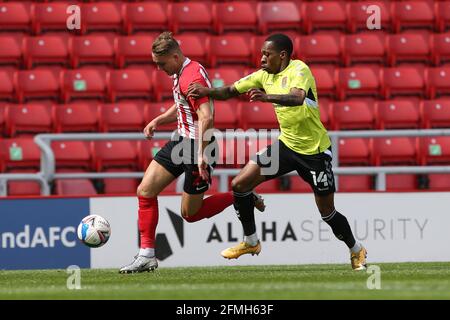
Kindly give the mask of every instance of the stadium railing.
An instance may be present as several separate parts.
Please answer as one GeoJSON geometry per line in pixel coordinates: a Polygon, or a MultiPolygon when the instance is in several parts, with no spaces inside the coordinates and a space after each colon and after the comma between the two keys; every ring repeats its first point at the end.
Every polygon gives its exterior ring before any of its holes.
{"type": "MultiPolygon", "coordinates": [[[[144,140],[145,138],[142,133],[73,133],[69,134],[37,134],[34,139],[41,150],[41,167],[40,172],[33,174],[0,174],[0,196],[7,196],[6,185],[9,180],[38,180],[41,186],[41,195],[50,195],[50,183],[55,179],[78,179],[82,178],[91,179],[116,178],[143,178],[143,172],[115,172],[63,173],[55,173],[56,161],[51,145],[51,141],[112,140],[144,140]]],[[[396,137],[450,136],[450,129],[427,129],[423,130],[388,130],[332,131],[328,132],[332,142],[333,158],[332,163],[335,175],[357,175],[361,174],[376,175],[376,191],[386,191],[386,174],[403,174],[407,173],[414,174],[450,173],[450,166],[371,166],[349,167],[339,167],[339,151],[338,144],[340,138],[371,138],[396,137]]],[[[219,190],[223,192],[228,190],[228,177],[237,175],[241,169],[235,168],[214,169],[213,175],[218,176],[220,180],[219,190]]],[[[259,138],[259,133],[255,131],[248,132],[226,132],[225,139],[244,138],[259,138]]],[[[154,134],[153,140],[169,140],[172,136],[173,132],[159,132],[154,134]]],[[[278,130],[263,131],[267,137],[276,138],[279,134],[278,130]]],[[[183,185],[183,177],[180,177],[177,182],[176,191],[182,191],[183,185]]],[[[338,177],[336,177],[336,186],[338,190],[338,177]]],[[[296,175],[293,171],[290,175],[296,175]]]]}

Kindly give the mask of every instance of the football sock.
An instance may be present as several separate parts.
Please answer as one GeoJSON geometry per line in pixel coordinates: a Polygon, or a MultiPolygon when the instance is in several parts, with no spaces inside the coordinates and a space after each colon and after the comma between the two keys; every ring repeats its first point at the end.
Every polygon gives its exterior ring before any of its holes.
{"type": "Polygon", "coordinates": [[[354,246],[349,250],[353,253],[357,253],[362,249],[362,245],[360,243],[356,242],[354,246]]]}
{"type": "Polygon", "coordinates": [[[221,212],[226,208],[231,205],[232,205],[234,200],[232,192],[227,192],[225,193],[218,193],[204,199],[202,206],[198,212],[195,215],[184,217],[185,220],[189,222],[195,222],[206,218],[210,218],[216,215],[221,212]]]}
{"type": "Polygon", "coordinates": [[[139,252],[139,256],[144,256],[150,258],[150,257],[154,257],[155,255],[155,249],[153,248],[140,248],[139,252]]]}
{"type": "Polygon", "coordinates": [[[234,192],[234,207],[243,227],[245,236],[249,236],[256,233],[256,228],[254,214],[254,205],[255,199],[252,191],[244,193],[234,192]]]}
{"type": "Polygon", "coordinates": [[[345,216],[344,216],[334,209],[331,214],[327,216],[322,218],[331,228],[334,234],[339,240],[344,241],[349,248],[353,248],[356,242],[354,238],[349,224],[345,216]]]}
{"type": "Polygon", "coordinates": [[[256,246],[258,242],[257,232],[256,234],[256,232],[248,236],[244,236],[244,242],[245,242],[251,246],[256,246]]]}
{"type": "Polygon", "coordinates": [[[138,224],[140,236],[140,248],[155,248],[155,234],[159,216],[158,209],[158,202],[157,197],[150,198],[139,196],[138,199],[139,203],[138,216],[138,224]]]}

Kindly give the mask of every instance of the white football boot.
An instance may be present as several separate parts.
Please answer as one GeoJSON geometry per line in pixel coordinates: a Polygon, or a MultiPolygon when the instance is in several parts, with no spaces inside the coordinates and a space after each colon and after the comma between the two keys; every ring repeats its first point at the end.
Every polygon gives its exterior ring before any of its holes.
{"type": "Polygon", "coordinates": [[[158,263],[156,258],[155,256],[151,257],[149,257],[138,255],[139,256],[135,256],[135,260],[130,264],[121,268],[118,272],[124,274],[129,273],[136,273],[153,271],[158,267],[158,263]]]}

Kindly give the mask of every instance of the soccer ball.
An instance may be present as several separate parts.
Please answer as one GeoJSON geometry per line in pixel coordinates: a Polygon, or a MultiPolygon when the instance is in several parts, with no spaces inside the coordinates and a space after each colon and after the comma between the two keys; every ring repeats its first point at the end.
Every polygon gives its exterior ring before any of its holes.
{"type": "Polygon", "coordinates": [[[89,215],[82,219],[82,220],[78,226],[77,233],[79,239],[86,245],[93,248],[97,248],[103,246],[108,240],[110,236],[111,232],[111,228],[109,222],[104,218],[98,215],[89,215]]]}

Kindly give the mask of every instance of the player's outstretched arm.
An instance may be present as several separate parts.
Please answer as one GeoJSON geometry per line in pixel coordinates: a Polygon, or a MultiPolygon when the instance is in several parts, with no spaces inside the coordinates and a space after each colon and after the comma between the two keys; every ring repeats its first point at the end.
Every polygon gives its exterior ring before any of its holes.
{"type": "Polygon", "coordinates": [[[207,160],[205,154],[205,150],[211,138],[211,130],[214,126],[213,114],[209,102],[200,104],[197,112],[198,118],[199,138],[200,142],[198,148],[198,161],[199,173],[202,178],[207,181],[209,180],[209,175],[207,169],[207,160]]]}
{"type": "Polygon", "coordinates": [[[173,104],[167,111],[155,118],[149,123],[147,125],[144,129],[143,132],[145,136],[147,139],[151,139],[153,136],[154,132],[159,125],[161,125],[171,123],[176,121],[177,119],[177,113],[176,104],[173,104]]]}
{"type": "Polygon", "coordinates": [[[226,100],[239,95],[240,94],[233,85],[217,88],[209,88],[202,85],[198,83],[191,83],[188,88],[187,96],[190,98],[197,99],[207,96],[219,100],[226,100]]]}
{"type": "Polygon", "coordinates": [[[303,104],[306,95],[304,90],[296,88],[292,88],[288,94],[267,94],[262,91],[258,89],[252,89],[249,94],[250,96],[250,101],[256,101],[269,102],[277,104],[284,106],[299,106],[303,104]]]}

